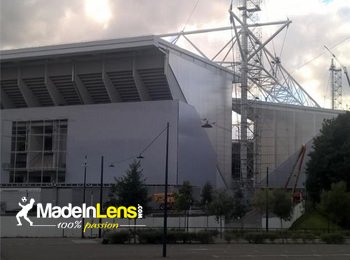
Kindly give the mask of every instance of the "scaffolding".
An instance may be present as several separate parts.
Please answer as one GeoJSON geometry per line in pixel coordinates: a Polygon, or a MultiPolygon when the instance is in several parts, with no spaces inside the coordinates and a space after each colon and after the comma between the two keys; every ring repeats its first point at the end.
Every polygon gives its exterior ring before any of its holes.
{"type": "Polygon", "coordinates": [[[330,72],[331,81],[332,101],[331,99],[332,104],[331,105],[332,109],[342,109],[342,73],[341,69],[336,67],[334,63],[334,59],[331,60],[331,65],[329,70],[330,72]]]}
{"type": "Polygon", "coordinates": [[[237,172],[239,168],[239,185],[246,186],[249,190],[254,187],[259,177],[262,173],[261,160],[261,145],[259,141],[261,120],[253,108],[258,101],[263,101],[313,107],[320,107],[317,102],[313,99],[282,65],[281,56],[271,52],[268,47],[276,36],[288,28],[291,23],[290,20],[259,23],[260,0],[238,0],[234,9],[232,0],[229,10],[230,26],[224,27],[181,32],[158,35],[172,43],[192,51],[198,55],[230,70],[233,75],[233,95],[240,103],[239,115],[233,126],[233,137],[237,137],[240,149],[239,155],[234,153],[233,177],[237,176],[237,172]],[[205,41],[200,37],[206,34],[219,35],[220,43],[208,50],[207,46],[201,46],[205,41]],[[278,26],[272,35],[263,41],[261,27],[278,26]],[[230,35],[225,33],[230,30],[230,35]],[[237,9],[240,15],[236,15],[237,9]],[[250,141],[255,145],[249,145],[250,141]]]}

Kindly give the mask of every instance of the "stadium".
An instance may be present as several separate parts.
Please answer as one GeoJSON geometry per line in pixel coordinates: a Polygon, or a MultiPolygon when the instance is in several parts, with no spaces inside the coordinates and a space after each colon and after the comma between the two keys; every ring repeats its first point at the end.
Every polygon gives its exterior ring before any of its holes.
{"type": "MultiPolygon", "coordinates": [[[[231,71],[154,36],[141,37],[1,51],[1,163],[2,211],[12,211],[18,208],[15,193],[30,196],[43,203],[68,204],[81,204],[84,168],[87,172],[87,184],[92,191],[100,186],[101,168],[104,174],[103,185],[107,187],[115,182],[114,178],[122,176],[132,161],[142,157],[143,174],[148,185],[156,190],[162,189],[164,182],[164,173],[166,157],[166,135],[164,130],[169,121],[169,186],[177,186],[188,180],[193,186],[202,186],[206,181],[219,188],[231,182],[232,154],[231,128],[232,122],[232,83],[238,79],[231,71]],[[214,122],[218,127],[203,128],[206,122],[214,122]]],[[[109,189],[104,189],[104,197],[109,189]]],[[[93,200],[99,199],[97,194],[93,200]]]]}

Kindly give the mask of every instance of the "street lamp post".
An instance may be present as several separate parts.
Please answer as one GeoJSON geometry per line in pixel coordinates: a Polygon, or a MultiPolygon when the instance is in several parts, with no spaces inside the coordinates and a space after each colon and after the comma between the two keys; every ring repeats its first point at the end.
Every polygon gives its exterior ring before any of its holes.
{"type": "Polygon", "coordinates": [[[265,193],[266,199],[265,205],[266,203],[265,214],[266,232],[268,232],[269,228],[269,204],[268,195],[269,179],[269,169],[267,166],[266,182],[266,189],[265,193]]]}
{"type": "Polygon", "coordinates": [[[165,185],[164,208],[164,216],[163,235],[163,257],[166,257],[167,251],[167,224],[168,196],[168,162],[169,142],[169,122],[167,122],[166,139],[166,153],[165,172],[165,185]]]}
{"type": "MultiPolygon", "coordinates": [[[[168,206],[168,164],[169,158],[168,160],[169,154],[169,122],[167,122],[167,126],[153,139],[151,143],[146,146],[136,158],[139,159],[144,159],[143,154],[154,142],[156,140],[162,135],[165,130],[166,130],[166,148],[165,169],[165,173],[164,194],[165,192],[164,199],[164,208],[163,229],[163,248],[162,253],[163,251],[163,257],[166,257],[167,253],[167,228],[168,206]]],[[[103,157],[102,155],[101,162],[101,180],[100,199],[100,203],[102,206],[102,197],[103,175],[103,157]]],[[[109,167],[114,167],[114,163],[110,163],[109,167]]],[[[101,239],[101,229],[99,229],[99,236],[101,239]]],[[[131,157],[127,159],[131,159],[133,157],[131,157]]],[[[126,160],[121,160],[123,161],[118,161],[121,162],[126,160]]],[[[100,222],[101,224],[101,220],[100,218],[100,222]]]]}
{"type": "MultiPolygon", "coordinates": [[[[102,210],[103,208],[103,179],[104,163],[104,156],[101,156],[101,164],[100,181],[100,206],[102,210]]],[[[99,223],[101,227],[102,222],[102,218],[99,218],[99,223]]],[[[101,229],[99,229],[99,238],[101,238],[101,229]]]]}
{"type": "MultiPolygon", "coordinates": [[[[84,168],[84,173],[83,190],[83,205],[86,201],[86,179],[87,163],[87,155],[85,155],[84,168]]],[[[85,220],[83,216],[82,221],[81,239],[82,238],[84,238],[84,228],[85,220]]]]}

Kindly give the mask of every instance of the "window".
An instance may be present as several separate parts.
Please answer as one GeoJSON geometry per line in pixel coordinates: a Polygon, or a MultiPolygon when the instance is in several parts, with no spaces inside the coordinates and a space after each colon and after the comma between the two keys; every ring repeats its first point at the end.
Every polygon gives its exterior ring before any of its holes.
{"type": "Polygon", "coordinates": [[[64,182],[66,169],[66,152],[67,130],[67,120],[45,120],[43,121],[21,121],[13,122],[12,129],[10,178],[10,182],[19,183],[37,183],[64,182]]]}

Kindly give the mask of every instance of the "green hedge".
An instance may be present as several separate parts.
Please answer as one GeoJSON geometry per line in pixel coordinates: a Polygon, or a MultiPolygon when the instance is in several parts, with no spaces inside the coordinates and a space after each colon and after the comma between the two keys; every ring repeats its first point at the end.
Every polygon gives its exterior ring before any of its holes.
{"type": "Polygon", "coordinates": [[[215,243],[214,242],[214,233],[209,231],[199,231],[195,236],[197,241],[198,241],[203,244],[215,243]]]}
{"type": "Polygon", "coordinates": [[[150,230],[145,230],[139,231],[137,232],[139,243],[146,244],[157,244],[162,242],[163,234],[161,230],[154,230],[148,229],[150,230]]]}
{"type": "MultiPolygon", "coordinates": [[[[272,242],[276,241],[284,243],[287,241],[292,241],[296,243],[306,243],[314,242],[315,239],[320,238],[324,242],[328,244],[341,244],[345,243],[345,233],[326,233],[321,235],[317,233],[304,231],[282,232],[273,231],[267,232],[262,231],[258,232],[246,232],[238,230],[230,230],[224,232],[224,239],[229,243],[232,241],[237,241],[244,238],[247,242],[257,244],[262,244],[266,242],[272,242]]],[[[167,235],[167,243],[201,243],[203,244],[214,243],[214,237],[218,235],[217,231],[210,231],[205,230],[197,232],[187,232],[183,230],[168,230],[167,235]]],[[[139,243],[146,244],[158,244],[163,242],[163,229],[146,229],[144,230],[138,230],[136,233],[139,243]]],[[[107,243],[114,244],[122,244],[128,242],[134,235],[128,231],[122,230],[117,231],[109,231],[105,232],[102,243],[107,244],[107,243]]]]}
{"type": "MultiPolygon", "coordinates": [[[[194,242],[205,243],[214,243],[214,233],[209,231],[200,231],[196,233],[192,232],[187,232],[179,230],[169,230],[167,233],[167,243],[190,243],[194,242]]],[[[150,229],[146,230],[138,231],[138,239],[140,243],[145,244],[155,244],[162,243],[163,239],[163,230],[155,230],[150,229]]]]}
{"type": "Polygon", "coordinates": [[[322,234],[321,236],[321,240],[328,244],[342,244],[346,241],[345,240],[344,236],[340,233],[331,233],[327,234],[322,234]]]}
{"type": "Polygon", "coordinates": [[[229,243],[234,240],[234,241],[238,241],[240,239],[244,237],[244,233],[240,231],[230,230],[229,231],[225,231],[224,234],[224,238],[227,243],[229,243]]]}
{"type": "Polygon", "coordinates": [[[121,230],[122,231],[107,231],[104,235],[104,237],[102,241],[103,244],[109,244],[107,243],[116,244],[123,244],[129,240],[131,236],[129,232],[121,230]]]}
{"type": "Polygon", "coordinates": [[[251,233],[247,233],[244,235],[244,239],[246,240],[250,243],[259,244],[263,244],[265,239],[266,239],[266,234],[262,232],[249,232],[251,233]]]}
{"type": "Polygon", "coordinates": [[[266,232],[264,233],[265,235],[265,239],[267,239],[271,242],[273,242],[278,239],[280,238],[280,234],[279,234],[275,232],[266,232]]]}
{"type": "Polygon", "coordinates": [[[190,243],[196,239],[196,235],[195,233],[187,232],[179,230],[171,230],[167,232],[167,242],[170,243],[190,243]]]}
{"type": "Polygon", "coordinates": [[[250,243],[260,244],[268,242],[272,243],[278,240],[278,242],[283,243],[287,242],[289,240],[296,242],[301,241],[304,243],[309,242],[313,242],[318,236],[312,233],[308,232],[294,232],[282,231],[284,232],[277,231],[273,231],[267,232],[263,231],[247,232],[245,233],[241,231],[236,231],[232,230],[224,232],[224,239],[229,243],[232,241],[237,241],[240,239],[244,239],[250,243]]]}

